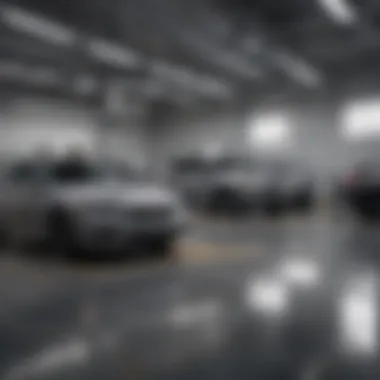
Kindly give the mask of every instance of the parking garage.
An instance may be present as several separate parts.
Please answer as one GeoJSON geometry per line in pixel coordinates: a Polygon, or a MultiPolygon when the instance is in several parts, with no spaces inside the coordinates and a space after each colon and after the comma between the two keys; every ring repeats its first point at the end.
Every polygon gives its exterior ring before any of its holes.
{"type": "Polygon", "coordinates": [[[380,7],[375,0],[245,1],[95,0],[91,2],[2,0],[0,4],[0,369],[1,379],[187,379],[319,379],[378,378],[379,302],[379,240],[380,188],[377,165],[380,133],[380,94],[378,88],[380,41],[378,19],[380,7]]]}

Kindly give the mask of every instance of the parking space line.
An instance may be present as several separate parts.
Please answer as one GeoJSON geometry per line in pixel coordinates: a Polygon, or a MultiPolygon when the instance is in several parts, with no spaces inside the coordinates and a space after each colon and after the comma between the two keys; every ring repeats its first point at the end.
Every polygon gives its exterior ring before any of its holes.
{"type": "Polygon", "coordinates": [[[210,262],[218,262],[233,261],[246,258],[257,258],[263,256],[263,247],[255,243],[247,244],[240,244],[220,243],[196,241],[190,241],[180,244],[177,248],[177,253],[180,263],[187,264],[206,264],[210,262]]]}

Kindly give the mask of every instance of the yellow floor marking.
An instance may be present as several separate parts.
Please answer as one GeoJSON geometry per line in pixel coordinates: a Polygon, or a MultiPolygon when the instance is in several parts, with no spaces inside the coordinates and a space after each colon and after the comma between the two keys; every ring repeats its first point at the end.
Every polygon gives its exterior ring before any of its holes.
{"type": "Polygon", "coordinates": [[[218,243],[196,242],[185,242],[179,244],[176,250],[179,262],[184,264],[193,263],[199,264],[211,262],[234,261],[238,259],[260,257],[263,253],[263,248],[255,244],[246,244],[218,243]]]}

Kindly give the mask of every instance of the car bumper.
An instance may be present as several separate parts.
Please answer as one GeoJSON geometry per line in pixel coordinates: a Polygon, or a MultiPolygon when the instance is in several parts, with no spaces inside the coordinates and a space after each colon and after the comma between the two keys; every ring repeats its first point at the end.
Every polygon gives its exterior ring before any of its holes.
{"type": "Polygon", "coordinates": [[[83,226],[78,230],[77,237],[78,244],[81,248],[92,251],[121,251],[135,246],[138,242],[143,243],[159,239],[175,239],[184,229],[184,223],[177,223],[155,224],[144,223],[139,225],[132,225],[124,226],[108,224],[95,224],[83,226]]]}
{"type": "Polygon", "coordinates": [[[356,190],[348,191],[345,198],[348,204],[354,207],[361,207],[371,209],[369,208],[375,209],[380,212],[380,187],[369,187],[367,188],[361,188],[356,190]]]}

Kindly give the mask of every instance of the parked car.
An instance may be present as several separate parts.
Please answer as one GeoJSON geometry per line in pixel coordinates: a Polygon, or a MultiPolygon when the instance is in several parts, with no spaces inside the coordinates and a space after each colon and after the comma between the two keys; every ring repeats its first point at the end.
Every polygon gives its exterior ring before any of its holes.
{"type": "Polygon", "coordinates": [[[354,165],[340,182],[338,186],[338,192],[340,196],[349,209],[356,215],[365,219],[369,219],[378,218],[380,215],[380,172],[378,162],[374,159],[369,159],[354,165]]]}
{"type": "Polygon", "coordinates": [[[241,212],[262,211],[273,213],[280,212],[286,209],[297,210],[306,210],[311,208],[314,200],[314,188],[311,174],[299,166],[266,160],[256,160],[245,157],[227,157],[209,158],[198,156],[199,157],[184,158],[175,162],[173,180],[185,199],[193,206],[204,210],[241,212]]]}
{"type": "Polygon", "coordinates": [[[298,211],[310,211],[314,205],[316,198],[314,180],[313,175],[310,169],[301,164],[293,162],[268,162],[264,164],[267,168],[268,172],[268,178],[262,201],[265,209],[272,211],[281,211],[285,210],[298,211]]]}
{"type": "Polygon", "coordinates": [[[141,247],[147,245],[163,255],[170,255],[172,243],[182,230],[186,221],[185,211],[175,194],[170,190],[150,181],[139,173],[124,165],[117,163],[95,161],[71,162],[64,160],[40,161],[42,160],[22,160],[10,164],[5,168],[0,185],[0,231],[5,240],[13,244],[21,245],[33,243],[41,243],[50,247],[54,251],[64,252],[68,254],[127,254],[130,248],[141,247]]]}

